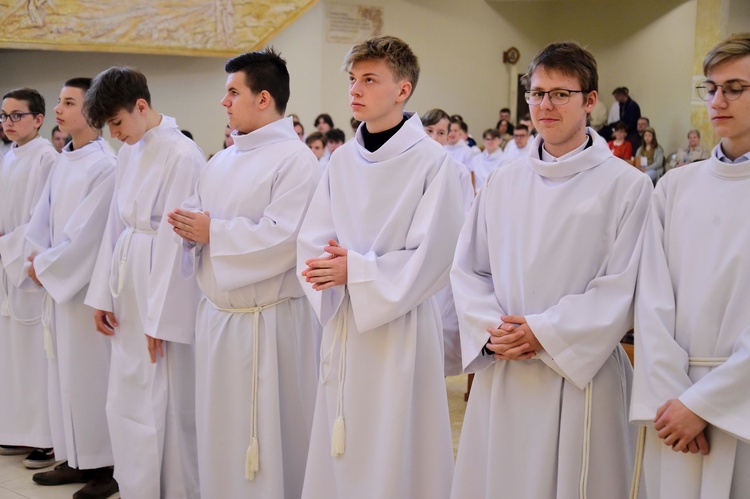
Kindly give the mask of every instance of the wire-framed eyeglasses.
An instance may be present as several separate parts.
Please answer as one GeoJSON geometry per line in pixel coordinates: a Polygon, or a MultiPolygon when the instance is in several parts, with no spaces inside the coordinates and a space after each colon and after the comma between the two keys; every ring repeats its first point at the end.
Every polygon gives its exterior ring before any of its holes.
{"type": "Polygon", "coordinates": [[[555,89],[550,91],[533,90],[524,92],[526,102],[530,105],[540,105],[547,94],[550,102],[554,105],[563,105],[568,103],[572,93],[587,93],[587,91],[581,90],[559,89],[555,89]]]}
{"type": "Polygon", "coordinates": [[[718,89],[720,88],[725,99],[729,101],[738,100],[746,88],[750,88],[750,85],[744,85],[739,81],[728,81],[721,85],[716,84],[710,81],[705,81],[696,87],[697,94],[699,98],[705,101],[712,101],[718,89]]]}

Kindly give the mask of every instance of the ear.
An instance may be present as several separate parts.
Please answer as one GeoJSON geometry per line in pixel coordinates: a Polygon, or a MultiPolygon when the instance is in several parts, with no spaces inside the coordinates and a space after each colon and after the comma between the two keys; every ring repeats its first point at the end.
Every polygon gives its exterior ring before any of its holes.
{"type": "Polygon", "coordinates": [[[36,114],[34,117],[34,127],[38,130],[40,129],[43,124],[44,120],[44,115],[40,114],[36,114]]]}
{"type": "Polygon", "coordinates": [[[597,91],[590,91],[586,97],[585,105],[585,109],[588,114],[592,112],[598,100],[598,95],[597,91]]]}
{"type": "Polygon", "coordinates": [[[138,112],[138,113],[142,113],[146,111],[149,107],[149,105],[145,99],[141,98],[136,101],[135,107],[134,105],[134,110],[138,112]]]}
{"type": "Polygon", "coordinates": [[[267,90],[263,90],[256,96],[257,104],[259,109],[264,110],[273,105],[273,98],[267,90]]]}
{"type": "Polygon", "coordinates": [[[397,97],[396,102],[401,103],[406,101],[410,95],[413,87],[410,81],[402,80],[404,81],[399,82],[399,93],[397,97]]]}

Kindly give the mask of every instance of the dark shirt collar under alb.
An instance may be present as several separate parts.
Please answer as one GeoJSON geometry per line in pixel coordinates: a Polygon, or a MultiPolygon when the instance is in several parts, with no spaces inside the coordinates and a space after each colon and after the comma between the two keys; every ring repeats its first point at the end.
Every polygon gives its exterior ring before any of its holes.
{"type": "Polygon", "coordinates": [[[361,129],[364,146],[367,151],[372,152],[377,150],[399,131],[406,122],[408,118],[404,115],[402,118],[401,122],[392,128],[381,132],[371,133],[367,130],[366,122],[361,129]]]}

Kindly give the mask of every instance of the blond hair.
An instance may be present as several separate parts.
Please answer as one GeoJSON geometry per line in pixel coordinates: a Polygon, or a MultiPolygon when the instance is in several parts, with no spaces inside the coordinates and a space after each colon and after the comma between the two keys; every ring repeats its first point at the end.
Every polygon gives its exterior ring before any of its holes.
{"type": "Polygon", "coordinates": [[[412,84],[412,94],[418,82],[420,70],[418,59],[409,46],[402,39],[388,35],[370,38],[366,41],[352,47],[346,55],[344,61],[343,69],[348,71],[355,63],[368,60],[384,60],[393,74],[395,83],[404,80],[412,84]]]}
{"type": "Polygon", "coordinates": [[[737,33],[727,38],[710,50],[704,59],[703,64],[703,70],[705,77],[716,66],[729,60],[750,55],[750,32],[737,33]]]}

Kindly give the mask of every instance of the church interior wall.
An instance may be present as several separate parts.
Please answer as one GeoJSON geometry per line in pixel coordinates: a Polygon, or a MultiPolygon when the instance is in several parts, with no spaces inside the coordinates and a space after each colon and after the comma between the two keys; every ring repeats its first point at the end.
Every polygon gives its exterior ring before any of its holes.
{"type": "MultiPolygon", "coordinates": [[[[435,106],[464,116],[474,137],[480,136],[484,128],[495,125],[500,107],[511,106],[512,79],[524,69],[537,50],[552,41],[572,39],[588,46],[599,61],[601,98],[608,107],[612,102],[611,89],[626,85],[645,115],[649,116],[667,153],[682,145],[690,125],[696,0],[635,1],[506,2],[479,0],[371,0],[363,3],[385,7],[385,32],[405,39],[419,55],[422,71],[418,87],[407,108],[421,113],[435,106]],[[522,55],[515,69],[502,63],[502,52],[513,46],[517,47],[522,55]]],[[[51,113],[62,82],[69,77],[94,74],[112,65],[127,64],[140,68],[148,77],[156,110],[176,117],[181,127],[190,130],[207,155],[216,152],[221,146],[226,117],[219,103],[226,78],[223,68],[225,58],[14,50],[0,50],[0,88],[7,89],[24,84],[38,88],[48,101],[49,114],[42,132],[47,137],[55,123],[51,113]]],[[[287,110],[298,114],[308,132],[317,113],[329,112],[337,125],[350,137],[346,74],[341,71],[341,62],[350,45],[325,42],[325,1],[320,1],[270,41],[287,58],[292,78],[292,96],[287,110]]],[[[335,0],[339,3],[358,4],[362,1],[335,0]]]]}

